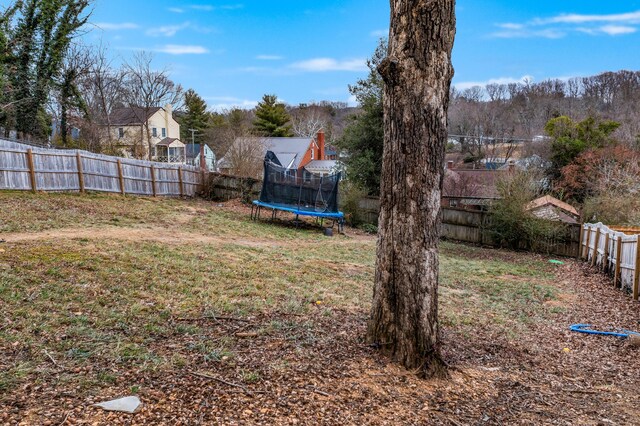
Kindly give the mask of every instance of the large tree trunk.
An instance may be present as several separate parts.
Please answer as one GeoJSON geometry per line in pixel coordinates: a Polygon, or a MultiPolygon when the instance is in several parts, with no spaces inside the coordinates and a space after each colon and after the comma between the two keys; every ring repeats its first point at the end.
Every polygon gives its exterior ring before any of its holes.
{"type": "Polygon", "coordinates": [[[368,331],[368,341],[422,377],[442,376],[447,373],[439,351],[439,332],[437,315],[438,251],[440,216],[440,202],[444,171],[444,156],[447,137],[447,113],[452,75],[451,55],[455,34],[455,0],[391,0],[391,24],[388,56],[378,67],[385,83],[384,98],[384,123],[385,133],[381,190],[381,205],[373,306],[368,331]]]}

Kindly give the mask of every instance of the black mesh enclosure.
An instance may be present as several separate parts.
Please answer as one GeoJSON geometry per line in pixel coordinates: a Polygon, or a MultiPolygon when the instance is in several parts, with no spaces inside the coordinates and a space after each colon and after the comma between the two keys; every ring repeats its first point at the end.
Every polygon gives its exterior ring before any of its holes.
{"type": "Polygon", "coordinates": [[[323,176],[291,169],[287,169],[272,162],[268,152],[264,164],[264,179],[260,197],[260,202],[276,206],[296,209],[302,211],[321,213],[338,213],[338,190],[341,173],[323,176]]]}

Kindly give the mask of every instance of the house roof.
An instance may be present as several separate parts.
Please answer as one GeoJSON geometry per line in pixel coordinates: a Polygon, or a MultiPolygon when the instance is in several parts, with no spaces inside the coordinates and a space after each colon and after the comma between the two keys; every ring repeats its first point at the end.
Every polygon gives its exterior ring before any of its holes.
{"type": "MultiPolygon", "coordinates": [[[[197,158],[200,154],[201,145],[198,143],[193,144],[191,143],[186,144],[186,154],[187,158],[192,159],[197,158]]],[[[204,144],[205,153],[205,157],[212,156],[215,158],[214,154],[210,147],[206,144],[204,144]]]]}
{"type": "MultiPolygon", "coordinates": [[[[302,161],[310,145],[314,142],[314,138],[299,138],[277,137],[272,137],[268,138],[236,138],[233,145],[244,142],[248,139],[254,140],[263,144],[263,157],[267,151],[272,151],[282,166],[288,168],[299,169],[302,161]]],[[[224,157],[220,164],[226,164],[224,157]]]]}
{"type": "Polygon", "coordinates": [[[316,171],[329,172],[334,170],[337,164],[337,160],[313,160],[304,167],[309,171],[312,172],[316,171]]]}
{"type": "Polygon", "coordinates": [[[265,143],[267,149],[273,152],[278,158],[283,167],[297,169],[299,168],[305,154],[313,142],[313,138],[297,138],[275,137],[273,138],[266,138],[265,143]]]}
{"type": "Polygon", "coordinates": [[[163,108],[159,107],[154,107],[149,109],[145,118],[145,108],[135,106],[133,107],[128,107],[118,108],[113,111],[110,116],[110,121],[112,126],[124,126],[139,125],[143,124],[143,117],[145,122],[152,116],[163,108]]]}
{"type": "MultiPolygon", "coordinates": [[[[548,167],[550,164],[550,162],[544,159],[535,153],[534,155],[524,158],[518,159],[514,161],[514,166],[520,170],[541,169],[548,167]]],[[[509,165],[508,163],[499,168],[499,170],[509,170],[509,165]]]]}
{"type": "Polygon", "coordinates": [[[578,217],[580,216],[579,212],[572,206],[568,204],[549,195],[546,195],[530,202],[525,208],[525,210],[533,210],[547,205],[551,205],[571,214],[578,217]]]}
{"type": "MultiPolygon", "coordinates": [[[[197,158],[200,153],[200,144],[194,144],[188,143],[190,144],[186,144],[186,154],[187,158],[197,158]]],[[[205,148],[206,150],[206,146],[205,144],[205,148]]]]}
{"type": "Polygon", "coordinates": [[[443,196],[447,197],[468,197],[497,198],[499,195],[496,184],[498,180],[505,172],[498,170],[481,169],[475,170],[460,169],[456,170],[450,169],[445,169],[445,180],[443,190],[443,196]]]}
{"type": "Polygon", "coordinates": [[[175,138],[164,138],[159,142],[155,145],[158,146],[177,147],[175,146],[181,147],[185,146],[179,139],[175,138]]]}

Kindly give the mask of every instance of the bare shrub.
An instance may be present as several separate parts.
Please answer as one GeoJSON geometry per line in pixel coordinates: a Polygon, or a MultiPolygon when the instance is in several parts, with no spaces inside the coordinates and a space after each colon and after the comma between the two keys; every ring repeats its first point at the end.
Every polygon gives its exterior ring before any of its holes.
{"type": "Polygon", "coordinates": [[[263,171],[263,164],[264,158],[267,148],[266,140],[262,138],[243,136],[236,139],[229,149],[224,157],[224,168],[228,173],[238,177],[261,178],[263,171]]]}

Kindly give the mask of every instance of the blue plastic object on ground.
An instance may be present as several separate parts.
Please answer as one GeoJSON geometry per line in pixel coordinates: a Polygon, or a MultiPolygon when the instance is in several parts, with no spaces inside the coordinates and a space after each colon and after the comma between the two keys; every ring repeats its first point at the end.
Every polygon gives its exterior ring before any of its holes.
{"type": "Polygon", "coordinates": [[[627,338],[631,335],[640,335],[640,333],[632,331],[626,330],[619,330],[615,332],[609,332],[593,330],[590,329],[591,325],[587,324],[577,324],[570,326],[570,331],[577,332],[586,334],[599,335],[610,336],[622,338],[627,338]]]}
{"type": "Polygon", "coordinates": [[[253,205],[261,207],[289,212],[300,215],[339,220],[344,219],[344,212],[322,212],[316,211],[312,208],[307,209],[303,208],[297,208],[294,206],[281,204],[271,203],[265,203],[258,200],[253,201],[253,205]]]}

